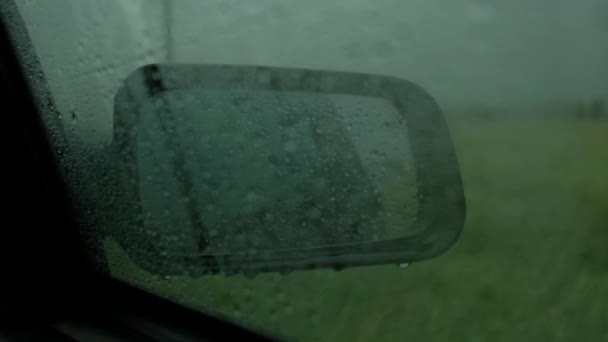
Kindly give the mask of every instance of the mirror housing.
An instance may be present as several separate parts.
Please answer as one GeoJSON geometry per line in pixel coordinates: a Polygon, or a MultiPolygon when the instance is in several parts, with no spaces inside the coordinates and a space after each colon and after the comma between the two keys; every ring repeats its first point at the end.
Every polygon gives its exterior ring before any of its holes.
{"type": "MultiPolygon", "coordinates": [[[[426,91],[411,82],[392,77],[355,73],[256,66],[153,64],[138,69],[129,76],[115,97],[113,150],[117,160],[118,186],[121,190],[121,211],[125,214],[111,237],[117,240],[136,264],[152,273],[166,275],[186,274],[197,275],[220,273],[228,274],[241,273],[251,274],[274,271],[287,272],[299,269],[327,267],[338,269],[354,266],[408,263],[436,257],[455,243],[463,227],[465,216],[465,200],[458,163],[446,123],[436,102],[426,91]],[[189,88],[223,91],[242,89],[255,91],[296,92],[318,94],[342,94],[383,99],[391,103],[397,110],[405,122],[412,152],[418,192],[418,200],[415,235],[377,241],[367,241],[278,250],[244,251],[235,253],[168,253],[159,243],[155,233],[145,227],[141,202],[137,141],[141,102],[160,93],[189,88]]],[[[177,147],[173,156],[174,171],[180,175],[180,193],[188,197],[193,178],[183,170],[184,156],[177,147]]],[[[179,143],[171,134],[171,116],[167,115],[163,130],[167,143],[175,148],[179,143]]],[[[204,228],[204,224],[196,213],[195,205],[189,202],[187,210],[192,226],[204,228]]],[[[193,239],[200,239],[199,232],[194,232],[193,239]]]]}

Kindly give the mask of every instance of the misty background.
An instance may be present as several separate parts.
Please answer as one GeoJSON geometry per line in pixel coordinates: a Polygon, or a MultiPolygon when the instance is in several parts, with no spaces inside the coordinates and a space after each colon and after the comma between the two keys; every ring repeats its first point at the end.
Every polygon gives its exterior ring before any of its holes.
{"type": "Polygon", "coordinates": [[[306,1],[186,0],[182,1],[156,0],[121,1],[71,0],[46,1],[18,0],[18,5],[35,45],[59,109],[66,118],[77,117],[76,131],[94,141],[107,141],[111,138],[113,98],[121,82],[137,67],[154,62],[224,64],[251,64],[365,72],[401,77],[420,84],[433,95],[449,115],[475,108],[488,108],[502,115],[528,115],[572,109],[576,102],[608,97],[608,2],[601,0],[572,1],[568,0],[508,1],[461,0],[457,1],[425,0],[398,1],[394,0],[310,0],[306,1]]]}

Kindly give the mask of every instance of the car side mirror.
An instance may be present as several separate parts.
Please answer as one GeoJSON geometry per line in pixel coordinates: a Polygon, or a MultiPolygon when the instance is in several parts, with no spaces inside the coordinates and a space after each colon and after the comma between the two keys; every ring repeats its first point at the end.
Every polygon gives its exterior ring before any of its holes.
{"type": "Polygon", "coordinates": [[[417,85],[397,78],[355,73],[254,66],[154,64],[137,69],[128,77],[115,97],[113,148],[118,159],[119,185],[125,199],[121,205],[131,218],[120,226],[119,243],[137,264],[150,272],[167,275],[181,274],[246,273],[325,267],[341,268],[364,265],[413,262],[437,256],[453,245],[462,230],[465,214],[464,194],[457,160],[448,130],[440,109],[432,97],[417,85]]]}

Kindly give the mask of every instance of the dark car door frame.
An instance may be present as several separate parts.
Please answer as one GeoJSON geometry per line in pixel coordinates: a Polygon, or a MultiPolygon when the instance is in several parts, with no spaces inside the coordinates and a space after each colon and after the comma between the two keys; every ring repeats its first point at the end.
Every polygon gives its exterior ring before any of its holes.
{"type": "Polygon", "coordinates": [[[3,178],[3,223],[0,229],[0,338],[18,341],[44,340],[49,341],[134,341],[271,340],[268,336],[242,327],[225,319],[191,309],[116,280],[94,268],[80,233],[78,215],[64,177],[66,173],[65,164],[58,161],[66,151],[59,135],[51,137],[41,109],[52,110],[52,98],[40,94],[49,94],[43,74],[13,0],[0,0],[0,98],[3,116],[2,133],[4,140],[3,167],[7,173],[3,178]]]}

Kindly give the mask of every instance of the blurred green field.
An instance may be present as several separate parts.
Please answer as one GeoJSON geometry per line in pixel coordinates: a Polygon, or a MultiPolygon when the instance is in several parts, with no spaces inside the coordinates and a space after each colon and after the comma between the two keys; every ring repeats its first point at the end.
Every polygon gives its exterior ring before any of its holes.
{"type": "Polygon", "coordinates": [[[461,166],[467,201],[467,218],[463,235],[450,251],[433,260],[412,265],[405,269],[391,265],[347,269],[339,272],[327,270],[300,271],[285,275],[271,273],[259,275],[254,278],[213,276],[196,279],[184,277],[159,278],[136,268],[113,242],[107,245],[113,275],[119,278],[182,303],[215,313],[289,339],[314,341],[608,341],[608,122],[527,119],[482,120],[476,119],[451,119],[449,123],[461,166]]]}

